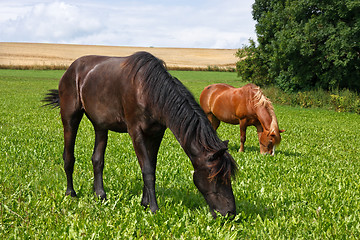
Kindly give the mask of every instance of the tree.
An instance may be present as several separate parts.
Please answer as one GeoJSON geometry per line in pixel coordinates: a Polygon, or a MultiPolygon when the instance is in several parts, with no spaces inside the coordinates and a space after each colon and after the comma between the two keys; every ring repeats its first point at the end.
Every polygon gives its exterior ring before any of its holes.
{"type": "Polygon", "coordinates": [[[237,55],[241,60],[236,64],[239,75],[259,85],[275,84],[284,90],[291,91],[305,90],[318,87],[325,89],[340,88],[347,88],[360,91],[360,1],[356,0],[319,0],[255,0],[253,7],[253,18],[257,21],[256,28],[258,44],[250,39],[250,45],[238,50],[237,55]]]}

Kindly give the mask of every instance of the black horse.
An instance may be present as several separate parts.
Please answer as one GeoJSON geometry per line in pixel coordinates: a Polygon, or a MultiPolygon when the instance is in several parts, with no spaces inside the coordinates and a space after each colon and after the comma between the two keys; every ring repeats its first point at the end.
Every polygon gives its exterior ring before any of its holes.
{"type": "Polygon", "coordinates": [[[227,142],[223,142],[219,139],[203,111],[197,103],[192,95],[180,81],[169,74],[163,61],[146,52],[139,52],[127,57],[84,56],[72,63],[59,82],[59,90],[51,90],[44,100],[48,105],[59,106],[64,130],[64,150],[63,154],[64,166],[67,178],[67,195],[77,196],[73,187],[74,151],[75,140],[79,124],[84,114],[88,117],[94,126],[95,134],[95,145],[92,159],[94,174],[94,190],[97,196],[106,199],[106,194],[103,187],[104,154],[107,143],[108,130],[124,133],[129,132],[142,172],[144,185],[141,204],[146,207],[149,205],[152,212],[156,212],[158,208],[155,192],[155,173],[158,150],[166,128],[171,130],[190,159],[194,168],[193,181],[206,200],[214,217],[216,217],[215,210],[224,215],[236,215],[236,208],[231,183],[231,178],[237,170],[237,166],[231,155],[227,151],[227,142]]]}

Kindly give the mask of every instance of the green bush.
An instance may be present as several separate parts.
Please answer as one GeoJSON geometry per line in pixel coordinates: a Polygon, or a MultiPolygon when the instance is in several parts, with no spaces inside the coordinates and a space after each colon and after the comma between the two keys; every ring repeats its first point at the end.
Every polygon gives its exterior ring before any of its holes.
{"type": "Polygon", "coordinates": [[[331,99],[331,103],[334,109],[339,112],[354,112],[360,114],[360,99],[358,95],[348,90],[344,90],[336,94],[332,94],[330,95],[331,99]]]}
{"type": "Polygon", "coordinates": [[[321,89],[307,91],[297,92],[298,93],[290,92],[286,92],[278,88],[272,86],[263,89],[264,93],[275,103],[284,105],[299,106],[303,108],[321,108],[338,111],[339,112],[350,112],[360,114],[360,96],[356,93],[347,89],[341,90],[325,91],[321,89]]]}
{"type": "Polygon", "coordinates": [[[329,104],[330,98],[329,99],[329,94],[322,90],[318,89],[318,90],[307,91],[303,92],[299,92],[297,93],[298,105],[305,108],[312,107],[318,107],[320,108],[325,107],[329,104]]]}

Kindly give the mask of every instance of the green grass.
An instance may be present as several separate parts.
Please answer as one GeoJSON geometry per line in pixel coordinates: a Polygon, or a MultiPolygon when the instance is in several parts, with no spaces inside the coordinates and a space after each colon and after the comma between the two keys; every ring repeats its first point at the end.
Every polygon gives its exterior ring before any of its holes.
{"type": "MultiPolygon", "coordinates": [[[[57,87],[58,81],[64,71],[0,70],[0,237],[7,239],[154,239],[181,238],[190,239],[355,239],[360,237],[360,183],[359,174],[360,164],[358,152],[360,148],[360,136],[357,129],[360,124],[360,117],[355,114],[274,105],[280,127],[286,130],[282,135],[282,143],[274,157],[260,155],[255,128],[249,128],[244,153],[238,153],[239,143],[239,126],[221,124],[218,133],[221,139],[230,139],[229,150],[239,165],[239,172],[233,186],[238,215],[232,221],[222,218],[212,219],[206,203],[192,182],[190,161],[186,156],[170,131],[166,132],[159,154],[157,173],[157,196],[160,209],[155,215],[140,206],[142,187],[141,173],[128,134],[110,133],[105,160],[104,181],[109,200],[103,203],[96,200],[92,192],[93,173],[90,159],[93,147],[94,133],[90,123],[85,117],[80,126],[76,147],[76,158],[74,182],[79,198],[65,197],[66,179],[63,169],[62,154],[63,143],[61,122],[58,109],[42,108],[40,101],[47,90],[57,87]]],[[[237,86],[245,84],[236,77],[236,73],[196,72],[171,71],[198,97],[206,85],[216,82],[225,82],[237,86]]]]}

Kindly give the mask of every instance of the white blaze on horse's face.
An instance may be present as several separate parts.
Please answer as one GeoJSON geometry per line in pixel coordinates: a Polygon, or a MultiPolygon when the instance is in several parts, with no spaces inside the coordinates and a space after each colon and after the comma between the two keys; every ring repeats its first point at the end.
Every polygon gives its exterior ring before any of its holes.
{"type": "Polygon", "coordinates": [[[273,146],[273,149],[271,155],[272,157],[273,155],[274,157],[275,153],[276,146],[273,146]]]}
{"type": "Polygon", "coordinates": [[[273,137],[263,133],[259,138],[260,146],[260,153],[265,155],[270,154],[268,155],[272,155],[274,154],[275,146],[273,143],[274,141],[273,137]]]}

